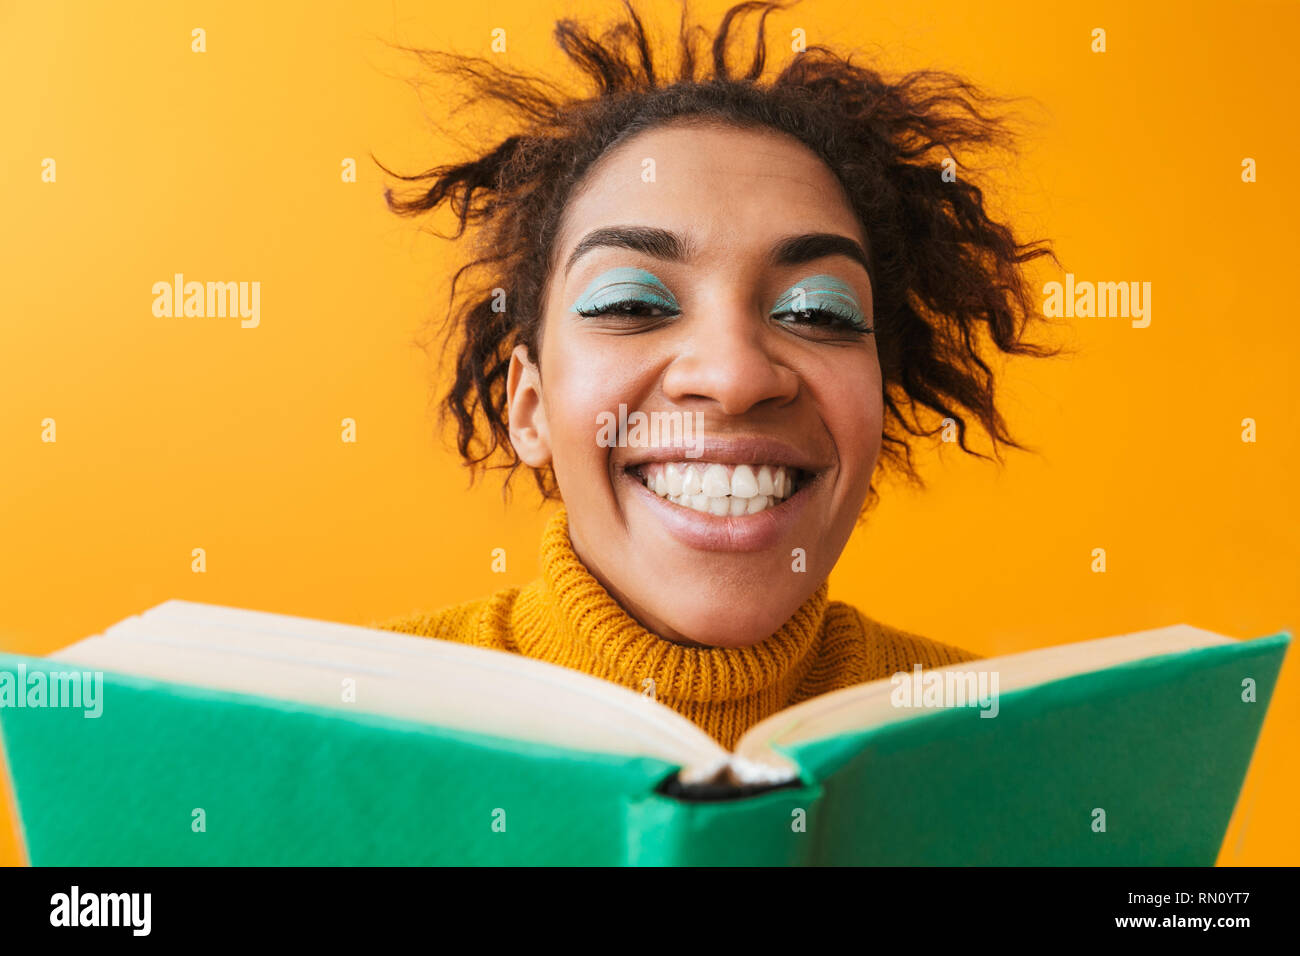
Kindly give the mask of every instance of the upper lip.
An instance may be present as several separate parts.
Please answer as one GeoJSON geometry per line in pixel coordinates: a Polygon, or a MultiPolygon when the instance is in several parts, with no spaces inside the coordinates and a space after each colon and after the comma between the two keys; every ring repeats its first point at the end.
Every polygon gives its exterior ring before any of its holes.
{"type": "Polygon", "coordinates": [[[702,462],[735,465],[773,465],[794,468],[809,472],[821,471],[827,466],[826,462],[804,450],[778,439],[766,436],[748,436],[722,437],[704,437],[690,444],[630,449],[621,466],[626,469],[654,462],[702,462]]]}

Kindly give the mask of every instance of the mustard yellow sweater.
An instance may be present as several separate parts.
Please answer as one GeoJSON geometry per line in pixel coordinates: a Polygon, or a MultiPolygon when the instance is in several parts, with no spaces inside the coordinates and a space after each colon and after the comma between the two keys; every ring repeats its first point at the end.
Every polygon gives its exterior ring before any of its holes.
{"type": "Polygon", "coordinates": [[[376,627],[516,653],[581,671],[642,692],[646,678],[653,679],[656,699],[688,717],[730,750],[747,728],[783,708],[834,690],[912,670],[914,663],[928,668],[977,659],[977,655],[880,624],[845,603],[829,601],[826,581],[775,634],[745,649],[684,647],[655,636],[627,614],[587,569],[571,547],[566,514],[562,507],[548,522],[540,546],[542,577],[526,586],[510,588],[430,614],[419,613],[375,623],[376,627]]]}

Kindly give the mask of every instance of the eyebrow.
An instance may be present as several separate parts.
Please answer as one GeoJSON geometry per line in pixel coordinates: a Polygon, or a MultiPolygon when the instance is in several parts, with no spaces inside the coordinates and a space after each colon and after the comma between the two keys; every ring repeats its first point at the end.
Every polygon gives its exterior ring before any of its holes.
{"type": "MultiPolygon", "coordinates": [[[[596,229],[585,235],[570,254],[565,267],[566,276],[580,257],[595,249],[605,247],[625,248],[667,261],[685,262],[695,254],[695,247],[679,234],[661,228],[640,226],[616,226],[596,229]]],[[[781,239],[770,251],[768,261],[771,266],[797,265],[831,255],[841,255],[857,262],[873,277],[873,272],[867,252],[860,243],[850,237],[833,233],[810,233],[781,239]]]]}

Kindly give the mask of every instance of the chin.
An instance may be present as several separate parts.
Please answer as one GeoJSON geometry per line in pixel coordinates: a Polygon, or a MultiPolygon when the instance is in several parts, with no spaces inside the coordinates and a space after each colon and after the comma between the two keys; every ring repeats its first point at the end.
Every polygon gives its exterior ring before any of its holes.
{"type": "Polygon", "coordinates": [[[809,595],[791,597],[788,601],[775,604],[771,592],[749,587],[744,594],[729,596],[725,590],[711,590],[696,597],[676,592],[679,596],[674,602],[671,616],[665,618],[664,623],[675,633],[694,643],[721,648],[736,648],[754,645],[775,633],[794,613],[809,595]]]}

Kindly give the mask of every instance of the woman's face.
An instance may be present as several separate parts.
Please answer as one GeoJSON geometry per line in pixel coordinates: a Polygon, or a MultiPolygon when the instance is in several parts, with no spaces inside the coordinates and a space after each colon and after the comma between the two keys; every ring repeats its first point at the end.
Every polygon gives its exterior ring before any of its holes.
{"type": "Polygon", "coordinates": [[[733,647],[754,644],[776,631],[828,576],[856,524],[880,449],[883,412],[869,273],[853,250],[866,250],[866,238],[834,174],[799,141],[774,131],[676,124],[638,133],[603,156],[570,199],[559,233],[546,298],[537,368],[521,346],[513,356],[508,385],[512,442],[527,465],[551,465],[567,508],[574,551],[615,599],[650,631],[678,643],[733,647]]]}

